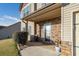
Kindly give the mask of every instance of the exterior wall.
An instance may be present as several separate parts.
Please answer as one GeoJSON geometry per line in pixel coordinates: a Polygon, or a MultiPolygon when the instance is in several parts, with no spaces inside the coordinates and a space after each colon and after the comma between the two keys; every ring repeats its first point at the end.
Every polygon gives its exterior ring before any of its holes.
{"type": "Polygon", "coordinates": [[[34,12],[34,3],[31,3],[30,9],[31,9],[30,13],[34,12]]]}
{"type": "Polygon", "coordinates": [[[26,23],[25,23],[21,21],[21,31],[26,31],[26,23]]]}
{"type": "Polygon", "coordinates": [[[61,47],[62,45],[62,51],[61,49],[62,53],[62,54],[67,55],[73,55],[73,12],[79,11],[79,4],[75,3],[70,3],[72,4],[68,4],[66,5],[61,7],[61,22],[62,20],[61,25],[61,38],[62,42],[61,47]]]}
{"type": "Polygon", "coordinates": [[[42,7],[42,3],[37,3],[37,10],[41,8],[42,7]]]}
{"type": "MultiPolygon", "coordinates": [[[[21,10],[21,18],[22,18],[28,15],[29,14],[35,12],[33,11],[36,11],[36,10],[35,10],[34,9],[35,5],[34,7],[34,3],[28,3],[30,4],[24,3],[21,10]]],[[[37,5],[37,10],[39,9],[48,5],[52,3],[36,3],[37,5]]]]}
{"type": "MultiPolygon", "coordinates": [[[[23,3],[23,5],[21,11],[20,17],[21,19],[29,14],[30,13],[34,11],[34,8],[33,3],[29,4],[31,3],[27,4],[23,3]],[[29,5],[29,13],[27,9],[27,8],[29,5]],[[26,13],[27,11],[28,13],[28,14],[26,13]],[[25,16],[25,14],[26,14],[26,15],[25,16]]],[[[22,21],[21,22],[21,31],[27,31],[26,26],[28,25],[22,21]]]]}
{"type": "Polygon", "coordinates": [[[21,12],[21,18],[22,18],[28,15],[31,11],[31,4],[29,3],[30,4],[26,4],[22,7],[21,12]]]}
{"type": "MultiPolygon", "coordinates": [[[[35,8],[34,3],[28,3],[30,4],[26,4],[22,7],[21,12],[21,18],[22,18],[28,15],[29,14],[34,12],[34,6],[35,8]],[[29,13],[28,10],[27,11],[28,8],[26,7],[29,7],[29,13]],[[28,12],[28,13],[27,14],[27,12],[28,12]],[[24,15],[25,14],[27,15],[24,15]]],[[[42,3],[37,3],[37,10],[42,7],[42,3]]]]}
{"type": "Polygon", "coordinates": [[[15,32],[17,32],[21,31],[21,23],[19,22],[15,24],[8,27],[4,28],[0,30],[0,39],[11,37],[13,36],[11,35],[15,32]]]}
{"type": "Polygon", "coordinates": [[[30,36],[35,34],[35,29],[34,26],[35,28],[35,23],[30,21],[27,21],[27,23],[23,23],[21,20],[21,31],[28,31],[28,41],[30,41],[30,36]],[[27,27],[27,28],[26,29],[26,27],[27,27]]]}
{"type": "Polygon", "coordinates": [[[34,35],[34,22],[28,21],[28,31],[30,35],[34,35]]]}
{"type": "Polygon", "coordinates": [[[37,3],[37,10],[48,5],[53,4],[51,3],[37,3]]]}

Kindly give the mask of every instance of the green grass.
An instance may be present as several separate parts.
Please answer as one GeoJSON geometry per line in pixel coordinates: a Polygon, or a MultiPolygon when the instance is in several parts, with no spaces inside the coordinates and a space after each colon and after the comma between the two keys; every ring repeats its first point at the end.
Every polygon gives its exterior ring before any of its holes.
{"type": "Polygon", "coordinates": [[[11,39],[3,39],[5,40],[0,40],[0,56],[17,56],[18,55],[18,51],[16,47],[15,41],[11,39]]]}

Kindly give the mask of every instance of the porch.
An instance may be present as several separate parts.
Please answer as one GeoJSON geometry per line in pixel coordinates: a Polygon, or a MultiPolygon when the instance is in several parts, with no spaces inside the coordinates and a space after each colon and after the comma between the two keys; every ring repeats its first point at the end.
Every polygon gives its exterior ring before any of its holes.
{"type": "Polygon", "coordinates": [[[55,41],[59,41],[60,43],[61,37],[61,32],[60,34],[61,30],[61,4],[60,3],[56,4],[52,4],[43,8],[40,9],[36,11],[35,12],[28,15],[21,20],[26,24],[26,30],[29,34],[28,35],[28,39],[29,41],[32,40],[31,36],[38,36],[40,39],[41,37],[43,41],[44,39],[44,41],[49,39],[51,42],[51,40],[55,42],[55,41]]]}
{"type": "Polygon", "coordinates": [[[26,23],[26,27],[28,27],[26,29],[28,30],[25,30],[29,32],[28,37],[28,41],[34,41],[32,42],[27,43],[28,47],[27,45],[27,48],[24,49],[20,52],[24,54],[21,55],[33,55],[31,56],[35,55],[39,55],[37,56],[42,55],[51,56],[56,55],[55,52],[56,54],[55,47],[55,46],[56,41],[59,45],[61,41],[61,4],[52,4],[44,8],[42,8],[27,16],[22,19],[23,22],[26,23]],[[38,41],[42,41],[40,42],[34,42],[35,39],[36,41],[35,36],[36,36],[41,39],[36,40],[38,41]]]}
{"type": "Polygon", "coordinates": [[[54,45],[46,45],[40,42],[28,42],[26,48],[25,47],[22,51],[21,49],[21,55],[24,56],[56,56],[55,48],[54,45]]]}

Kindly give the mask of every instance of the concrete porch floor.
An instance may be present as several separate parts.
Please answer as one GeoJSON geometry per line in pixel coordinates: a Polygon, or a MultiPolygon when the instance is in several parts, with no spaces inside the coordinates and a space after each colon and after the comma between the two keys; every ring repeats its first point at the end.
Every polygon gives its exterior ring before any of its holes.
{"type": "Polygon", "coordinates": [[[20,52],[22,56],[55,56],[55,50],[53,45],[44,45],[43,43],[39,42],[28,42],[27,45],[27,47],[20,51],[20,52]]]}

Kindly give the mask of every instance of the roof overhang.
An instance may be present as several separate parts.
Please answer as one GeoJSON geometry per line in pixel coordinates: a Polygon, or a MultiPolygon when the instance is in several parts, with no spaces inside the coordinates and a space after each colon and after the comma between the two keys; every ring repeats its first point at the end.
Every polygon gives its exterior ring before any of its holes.
{"type": "Polygon", "coordinates": [[[55,4],[52,4],[44,8],[38,10],[33,13],[32,13],[29,15],[23,18],[22,20],[27,21],[28,20],[29,21],[33,21],[38,22],[47,20],[55,18],[61,16],[61,4],[59,3],[55,4]]]}

